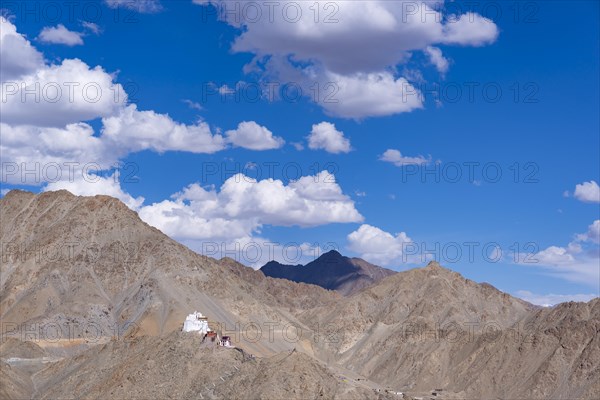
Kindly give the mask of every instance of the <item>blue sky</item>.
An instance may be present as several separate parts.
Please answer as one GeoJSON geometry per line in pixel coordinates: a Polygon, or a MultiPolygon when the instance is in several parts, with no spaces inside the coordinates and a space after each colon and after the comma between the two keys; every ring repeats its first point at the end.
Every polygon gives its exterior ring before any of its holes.
{"type": "Polygon", "coordinates": [[[236,251],[226,253],[256,267],[269,260],[269,243],[274,243],[273,257],[283,262],[307,262],[317,252],[333,246],[346,253],[399,271],[427,263],[429,251],[444,265],[476,281],[486,281],[510,293],[540,304],[598,296],[600,263],[598,253],[600,157],[599,96],[599,6],[597,2],[426,2],[365,2],[316,3],[319,21],[307,2],[280,2],[270,22],[264,3],[253,3],[263,14],[257,17],[245,3],[189,0],[137,2],[110,0],[54,4],[59,12],[36,2],[3,2],[2,49],[2,190],[18,187],[36,191],[64,188],[83,195],[102,193],[118,196],[150,223],[194,249],[220,257],[214,249],[261,248],[262,258],[236,251]],[[38,179],[22,175],[23,166],[57,164],[64,168],[65,162],[77,162],[74,179],[51,179],[40,171],[38,179]],[[43,88],[64,87],[59,101],[41,89],[41,100],[32,104],[33,95],[22,97],[22,81],[33,91],[38,80],[43,88]],[[78,95],[86,82],[105,89],[96,103],[78,95]],[[102,179],[82,179],[81,164],[98,165],[102,179]],[[284,257],[283,245],[301,244],[303,258],[284,257]],[[79,82],[73,101],[66,99],[65,82],[79,82]],[[121,176],[114,175],[114,164],[121,163],[121,176]],[[299,8],[303,14],[293,22],[290,17],[299,8]],[[274,87],[275,98],[269,98],[266,87],[274,87]],[[322,96],[315,101],[315,87],[322,96]],[[264,92],[254,99],[258,87],[264,92]]]}

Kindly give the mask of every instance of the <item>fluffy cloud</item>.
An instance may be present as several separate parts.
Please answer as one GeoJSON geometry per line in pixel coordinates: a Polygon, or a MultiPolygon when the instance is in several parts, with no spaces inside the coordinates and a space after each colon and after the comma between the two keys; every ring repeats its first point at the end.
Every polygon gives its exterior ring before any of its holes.
{"type": "Polygon", "coordinates": [[[282,138],[273,136],[273,133],[266,128],[253,121],[244,121],[238,125],[237,129],[226,131],[227,141],[235,146],[253,150],[265,150],[281,148],[286,143],[282,138]]]}
{"type": "MultiPolygon", "coordinates": [[[[51,182],[53,188],[61,187],[57,181],[66,180],[70,187],[81,193],[92,193],[92,187],[106,194],[125,196],[102,182],[84,190],[79,188],[88,187],[84,178],[82,182],[73,181],[74,176],[84,177],[90,163],[95,170],[110,172],[117,162],[132,152],[147,150],[159,152],[182,151],[197,153],[213,153],[227,148],[230,143],[252,149],[277,148],[283,144],[283,139],[273,136],[269,130],[251,121],[240,124],[236,130],[230,131],[227,139],[212,131],[208,123],[185,124],[175,121],[168,115],[149,110],[138,110],[137,105],[128,105],[128,97],[122,86],[114,81],[116,77],[99,66],[92,68],[79,59],[65,59],[59,64],[47,64],[41,55],[10,21],[0,16],[1,82],[2,111],[0,118],[2,136],[0,151],[2,155],[1,181],[15,184],[40,185],[51,182]],[[87,121],[99,119],[102,123],[100,132],[96,132],[87,121]]],[[[86,27],[93,31],[97,27],[86,27]]]]}
{"type": "Polygon", "coordinates": [[[406,87],[406,81],[395,72],[397,66],[409,60],[413,51],[426,49],[436,44],[479,46],[494,42],[498,35],[498,29],[493,22],[473,13],[458,15],[445,15],[441,12],[443,1],[408,2],[379,0],[355,2],[316,3],[287,1],[278,2],[272,9],[267,3],[255,2],[253,13],[242,3],[234,3],[223,0],[194,0],[195,3],[204,5],[213,4],[220,12],[220,19],[241,30],[232,45],[233,52],[251,52],[256,56],[252,66],[262,70],[265,76],[305,84],[307,90],[316,83],[322,88],[328,83],[335,83],[339,88],[336,94],[337,102],[314,99],[332,115],[353,118],[387,115],[411,111],[422,105],[418,96],[403,104],[398,99],[405,98],[407,92],[415,92],[413,87],[406,87]],[[366,93],[376,93],[368,100],[361,99],[366,93]]]}
{"type": "Polygon", "coordinates": [[[0,67],[2,72],[1,77],[0,95],[2,103],[2,111],[0,121],[7,124],[46,127],[64,127],[69,124],[90,120],[111,115],[121,109],[127,102],[127,96],[122,86],[113,82],[114,76],[106,72],[100,67],[91,68],[79,59],[65,59],[59,64],[46,64],[42,56],[25,37],[19,34],[13,24],[0,16],[0,42],[1,56],[0,67]]]}
{"type": "MultiPolygon", "coordinates": [[[[272,247],[268,239],[259,236],[263,225],[308,227],[332,223],[361,222],[363,218],[356,209],[352,200],[343,193],[334,176],[325,171],[313,176],[306,176],[286,184],[279,180],[268,179],[257,181],[240,174],[230,178],[218,189],[191,185],[170,199],[144,206],[144,198],[132,196],[122,188],[115,167],[128,153],[146,150],[159,152],[178,151],[213,153],[233,145],[255,150],[281,147],[285,142],[266,128],[252,121],[243,122],[223,136],[212,132],[208,123],[182,124],[167,115],[150,110],[138,110],[137,105],[127,105],[127,96],[122,87],[114,82],[115,76],[98,67],[92,68],[79,59],[65,59],[59,64],[48,64],[26,38],[18,33],[14,25],[3,18],[1,33],[3,107],[0,121],[2,165],[2,182],[42,186],[44,190],[68,190],[78,195],[104,194],[116,197],[138,212],[143,219],[200,252],[206,242],[225,244],[224,256],[232,246],[260,244],[264,250],[272,247]],[[98,93],[82,91],[87,83],[93,83],[98,93]],[[99,119],[101,123],[99,133],[87,121],[99,119]]],[[[272,255],[267,252],[256,259],[255,263],[263,263],[271,259],[289,262],[283,253],[272,255]]],[[[305,255],[298,260],[306,263],[308,253],[321,247],[304,243],[298,247],[305,255]]],[[[93,32],[99,32],[96,26],[85,27],[93,32]]]]}
{"type": "Polygon", "coordinates": [[[600,244],[600,220],[595,220],[592,224],[588,226],[588,232],[578,235],[577,236],[577,240],[585,242],[590,242],[600,244]]]}
{"type": "Polygon", "coordinates": [[[265,224],[279,226],[300,226],[305,227],[333,223],[361,222],[363,218],[355,208],[352,200],[342,192],[333,175],[324,171],[314,176],[305,176],[286,185],[280,180],[268,179],[257,181],[242,174],[235,175],[225,181],[218,192],[214,188],[206,189],[198,184],[190,185],[181,192],[173,195],[173,199],[143,207],[140,211],[140,215],[146,222],[157,227],[173,237],[184,239],[229,239],[249,236],[265,224]]]}
{"type": "Polygon", "coordinates": [[[45,43],[59,44],[63,44],[68,46],[83,45],[82,33],[71,31],[67,29],[64,25],[60,24],[55,27],[47,27],[43,28],[38,38],[41,41],[45,43]]]}
{"type": "Polygon", "coordinates": [[[495,42],[499,34],[497,26],[491,21],[475,13],[469,12],[457,17],[454,15],[449,17],[448,22],[443,27],[443,34],[440,40],[441,43],[462,45],[481,46],[495,42]]]}
{"type": "MultiPolygon", "coordinates": [[[[421,49],[432,43],[448,43],[462,45],[481,45],[495,41],[499,31],[493,22],[473,13],[453,17],[444,22],[442,13],[433,9],[433,2],[398,2],[380,1],[358,2],[339,2],[328,14],[336,14],[327,22],[324,11],[319,19],[315,18],[315,8],[311,3],[283,1],[279,12],[274,12],[273,23],[266,16],[255,22],[244,18],[244,10],[220,14],[229,24],[247,27],[232,45],[235,51],[252,52],[261,55],[293,55],[299,60],[318,60],[327,70],[342,74],[359,72],[380,71],[406,59],[409,51],[421,49]],[[293,21],[290,15],[297,10],[298,21],[293,21]]],[[[231,10],[232,6],[219,1],[215,1],[223,12],[231,10]]],[[[320,2],[319,7],[324,8],[324,4],[320,2]]]]}
{"type": "Polygon", "coordinates": [[[347,238],[349,249],[359,254],[362,258],[379,265],[387,266],[403,264],[407,262],[413,262],[405,254],[408,244],[412,243],[412,240],[404,231],[393,235],[378,228],[367,224],[363,224],[355,231],[349,234],[347,238]]]}
{"type": "Polygon", "coordinates": [[[399,167],[410,165],[423,165],[427,164],[431,162],[431,156],[428,158],[426,158],[421,155],[414,157],[403,156],[399,150],[391,149],[387,149],[384,153],[380,158],[381,161],[389,162],[399,167]]]}
{"type": "Polygon", "coordinates": [[[91,68],[79,59],[67,59],[58,65],[43,65],[33,72],[22,76],[16,80],[2,82],[0,93],[2,97],[3,107],[1,121],[7,123],[57,127],[72,123],[90,120],[115,114],[127,103],[127,96],[122,86],[113,82],[113,76],[104,71],[101,67],[91,68]]]}
{"type": "Polygon", "coordinates": [[[118,161],[117,152],[109,150],[103,141],[94,135],[93,127],[84,123],[69,124],[64,128],[26,126],[11,126],[0,122],[0,129],[2,133],[2,140],[0,144],[0,151],[2,155],[1,172],[2,181],[7,183],[18,184],[40,185],[46,182],[54,182],[60,180],[72,180],[76,176],[82,176],[83,170],[92,167],[102,169],[108,169],[118,161]]]}
{"type": "Polygon", "coordinates": [[[333,243],[283,243],[270,240],[261,236],[260,231],[263,225],[286,226],[292,225],[313,226],[332,223],[359,222],[363,218],[354,207],[353,203],[335,182],[335,177],[325,171],[313,176],[307,176],[285,185],[280,181],[270,179],[257,181],[240,174],[229,178],[218,191],[213,187],[203,187],[198,184],[191,184],[167,200],[144,206],[144,198],[133,196],[122,190],[118,173],[98,175],[91,171],[85,175],[75,175],[74,179],[49,183],[43,190],[48,191],[65,189],[77,195],[88,196],[103,194],[118,198],[138,213],[143,220],[195,251],[215,258],[230,257],[257,269],[272,259],[287,264],[307,263],[329,250],[338,247],[333,243]]]}
{"type": "Polygon", "coordinates": [[[349,139],[345,138],[343,132],[337,130],[334,124],[327,122],[321,122],[321,123],[313,125],[310,135],[307,137],[308,141],[308,147],[313,150],[322,149],[330,153],[336,154],[341,153],[347,153],[352,150],[349,139]]]}
{"type": "Polygon", "coordinates": [[[587,302],[597,297],[597,294],[569,294],[565,295],[555,294],[536,294],[529,291],[523,290],[516,291],[516,295],[524,300],[534,304],[546,307],[550,307],[560,303],[572,301],[579,302],[587,302]]]}
{"type": "Polygon", "coordinates": [[[186,151],[196,153],[213,153],[224,149],[226,145],[223,137],[217,134],[213,135],[208,124],[203,122],[193,125],[187,125],[176,122],[167,115],[157,113],[153,111],[138,111],[136,105],[129,105],[116,115],[103,119],[102,139],[110,143],[115,147],[133,152],[150,149],[158,152],[173,151],[186,151]]]}
{"type": "MultiPolygon", "coordinates": [[[[321,90],[316,100],[324,109],[327,114],[345,118],[360,119],[368,116],[375,117],[407,112],[423,108],[422,97],[421,93],[403,77],[396,78],[392,73],[385,71],[384,72],[362,73],[357,73],[350,75],[327,73],[319,77],[318,85],[327,90],[321,90]]],[[[303,84],[307,91],[310,89],[310,80],[303,84]]]]}
{"type": "Polygon", "coordinates": [[[600,203],[600,186],[593,180],[589,182],[584,182],[581,184],[577,184],[574,193],[574,197],[583,202],[596,203],[600,203]]]}
{"type": "Polygon", "coordinates": [[[273,259],[286,263],[307,263],[332,247],[330,243],[318,244],[277,243],[260,236],[263,225],[309,227],[335,223],[361,222],[363,218],[355,208],[352,200],[342,192],[333,175],[325,171],[290,182],[286,185],[280,180],[267,179],[258,181],[241,174],[233,176],[223,183],[219,190],[213,187],[204,187],[197,183],[189,185],[180,192],[174,194],[170,199],[144,206],[144,198],[131,196],[121,188],[119,174],[98,174],[91,171],[84,175],[75,175],[73,180],[52,182],[45,187],[45,191],[65,189],[75,194],[88,196],[99,194],[109,195],[118,198],[138,213],[142,219],[195,251],[218,258],[227,256],[254,267],[259,267],[273,259]]]}
{"type": "Polygon", "coordinates": [[[449,68],[449,63],[447,59],[443,56],[442,52],[439,48],[431,46],[427,46],[425,50],[425,54],[427,55],[430,61],[436,68],[440,74],[445,75],[449,68]]]}
{"type": "Polygon", "coordinates": [[[588,228],[586,233],[575,235],[575,239],[565,246],[550,246],[540,251],[533,254],[525,254],[521,253],[514,256],[518,264],[530,267],[537,267],[550,274],[573,282],[589,285],[600,290],[599,281],[600,283],[600,248],[598,245],[600,241],[600,220],[595,220],[588,228]]]}
{"type": "Polygon", "coordinates": [[[180,192],[173,195],[171,199],[138,208],[139,215],[145,222],[156,227],[187,246],[201,253],[215,257],[230,256],[245,264],[258,267],[273,259],[287,263],[308,262],[307,258],[317,253],[315,247],[307,244],[289,246],[271,241],[259,235],[263,225],[308,227],[336,223],[360,222],[363,218],[355,208],[352,200],[342,192],[333,175],[325,171],[313,176],[305,176],[286,185],[280,180],[268,179],[257,181],[239,173],[225,181],[219,190],[213,187],[206,188],[198,184],[190,185],[180,192]]]}
{"type": "Polygon", "coordinates": [[[2,81],[6,81],[14,79],[26,74],[30,74],[43,65],[44,61],[41,53],[37,51],[25,37],[17,32],[16,26],[0,15],[0,69],[2,72],[2,81]]]}

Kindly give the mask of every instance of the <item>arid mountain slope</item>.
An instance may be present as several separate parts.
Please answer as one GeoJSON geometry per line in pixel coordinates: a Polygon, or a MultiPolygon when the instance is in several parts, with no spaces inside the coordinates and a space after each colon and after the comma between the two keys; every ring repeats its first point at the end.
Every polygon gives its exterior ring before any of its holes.
{"type": "Polygon", "coordinates": [[[212,398],[231,399],[337,398],[350,399],[379,398],[373,391],[363,387],[357,387],[341,380],[325,365],[304,354],[292,351],[261,359],[252,358],[242,351],[202,344],[198,335],[174,332],[162,337],[143,337],[97,346],[72,359],[59,362],[44,370],[38,377],[39,383],[35,397],[42,399],[69,398],[75,393],[82,398],[145,399],[155,398],[192,399],[212,398]]]}
{"type": "MultiPolygon", "coordinates": [[[[121,384],[115,375],[103,384],[103,374],[82,383],[76,369],[51,369],[57,358],[64,358],[68,364],[88,366],[96,374],[101,363],[107,372],[117,360],[115,352],[94,353],[113,343],[118,347],[125,338],[143,338],[168,335],[180,330],[186,315],[197,309],[208,316],[212,327],[225,333],[232,331],[234,344],[257,356],[269,357],[295,349],[312,351],[308,339],[313,333],[293,316],[297,308],[304,310],[313,306],[328,304],[341,296],[316,286],[268,278],[242,265],[224,267],[226,263],[196,254],[140,220],[138,215],[116,199],[105,196],[77,197],[65,191],[36,194],[13,190],[0,200],[0,240],[2,244],[2,263],[0,267],[0,315],[4,327],[3,339],[9,339],[2,348],[2,362],[11,360],[2,371],[3,398],[44,397],[52,397],[55,389],[61,387],[81,388],[85,384],[101,387],[121,384]],[[37,343],[52,359],[33,354],[16,361],[29,347],[25,339],[37,343]],[[282,326],[298,327],[304,335],[292,341],[282,335],[282,326]],[[46,372],[51,385],[43,386],[46,372]],[[266,330],[257,336],[254,327],[266,330]],[[251,283],[249,275],[255,275],[256,284],[251,283]]],[[[142,343],[131,347],[131,352],[151,359],[157,348],[142,343]]],[[[156,380],[147,380],[149,393],[154,393],[156,380]]],[[[84,391],[62,392],[69,397],[84,391]]],[[[127,365],[123,373],[133,373],[127,365]]],[[[330,380],[326,373],[319,379],[330,380]]],[[[313,363],[313,357],[302,355],[313,363]]]]}
{"type": "Polygon", "coordinates": [[[467,395],[494,396],[505,398],[552,399],[595,399],[600,393],[600,298],[586,303],[562,303],[553,308],[540,309],[529,315],[513,328],[498,333],[481,336],[466,346],[461,348],[459,354],[467,357],[455,357],[452,367],[454,371],[445,378],[449,388],[464,390],[467,395]]]}
{"type": "Polygon", "coordinates": [[[260,269],[266,276],[291,280],[295,282],[302,282],[317,285],[330,290],[335,290],[347,296],[360,290],[396,273],[395,272],[369,263],[362,259],[345,257],[335,250],[331,250],[313,261],[303,266],[284,265],[274,261],[267,263],[260,269]]]}
{"type": "MultiPolygon", "coordinates": [[[[39,195],[20,191],[10,191],[0,202],[0,239],[3,244],[0,289],[0,315],[4,322],[20,326],[25,323],[41,326],[50,322],[61,325],[63,337],[83,338],[90,335],[103,337],[120,336],[132,329],[139,335],[161,334],[180,329],[186,315],[196,309],[229,329],[252,322],[260,325],[273,322],[300,324],[290,312],[295,305],[306,307],[301,301],[282,300],[269,293],[282,292],[287,282],[273,282],[278,289],[266,290],[270,281],[260,287],[251,284],[215,260],[197,254],[141,221],[137,215],[118,200],[105,196],[77,197],[65,191],[43,193],[39,195]]],[[[310,294],[312,304],[317,305],[320,298],[330,300],[332,294],[318,287],[303,285],[310,294]]],[[[294,347],[283,342],[264,343],[256,352],[280,351],[294,347]]],[[[302,292],[298,284],[290,283],[291,291],[302,292]]],[[[258,343],[248,343],[256,348],[258,343]]]]}
{"type": "Polygon", "coordinates": [[[385,386],[402,381],[401,390],[422,393],[438,388],[469,398],[526,398],[530,399],[571,398],[567,393],[578,393],[581,398],[593,398],[598,392],[594,382],[600,378],[600,353],[597,345],[600,326],[600,299],[585,303],[566,303],[551,309],[541,309],[499,291],[487,284],[477,284],[432,262],[427,267],[399,273],[331,307],[309,310],[303,315],[306,320],[318,320],[321,326],[327,326],[329,339],[323,346],[336,355],[337,362],[385,386]]]}
{"type": "MultiPolygon", "coordinates": [[[[430,395],[433,388],[445,389],[437,398],[450,399],[465,398],[596,399],[600,390],[600,299],[585,303],[565,303],[549,309],[536,307],[497,290],[490,285],[475,283],[432,262],[426,267],[393,274],[347,296],[314,285],[267,277],[230,259],[216,260],[198,255],[149,226],[119,201],[106,196],[78,197],[64,191],[36,195],[15,190],[0,200],[0,239],[2,246],[0,273],[0,312],[4,336],[0,348],[0,397],[9,399],[32,398],[375,398],[400,395],[373,391],[384,387],[421,397],[430,395]],[[195,310],[205,313],[218,330],[232,331],[234,344],[245,351],[201,346],[196,335],[179,333],[184,316],[195,310]],[[262,335],[255,335],[247,326],[263,327],[262,335]]],[[[329,254],[333,261],[342,258],[339,254],[329,254]]]]}
{"type": "Polygon", "coordinates": [[[313,308],[318,306],[332,303],[341,299],[341,295],[337,291],[326,290],[316,285],[298,283],[284,279],[273,278],[265,276],[265,274],[259,270],[255,270],[240,263],[230,258],[222,258],[219,262],[222,266],[228,269],[244,281],[252,285],[255,290],[262,290],[272,296],[272,300],[276,301],[275,305],[285,307],[289,307],[300,310],[313,308]]]}

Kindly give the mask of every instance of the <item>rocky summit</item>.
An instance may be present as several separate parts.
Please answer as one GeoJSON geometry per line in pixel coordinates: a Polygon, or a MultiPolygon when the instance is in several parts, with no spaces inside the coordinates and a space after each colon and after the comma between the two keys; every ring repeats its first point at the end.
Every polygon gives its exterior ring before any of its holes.
{"type": "Polygon", "coordinates": [[[331,250],[306,265],[284,265],[272,260],[259,269],[267,276],[317,285],[330,290],[335,290],[344,295],[350,295],[387,277],[393,275],[394,271],[371,264],[362,259],[345,257],[335,250],[331,250]]]}

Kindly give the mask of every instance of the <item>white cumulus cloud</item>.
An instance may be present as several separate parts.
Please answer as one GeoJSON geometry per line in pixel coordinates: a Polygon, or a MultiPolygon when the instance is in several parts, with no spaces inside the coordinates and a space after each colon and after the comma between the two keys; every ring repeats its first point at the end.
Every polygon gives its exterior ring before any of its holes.
{"type": "Polygon", "coordinates": [[[98,24],[91,22],[87,21],[83,21],[82,24],[83,27],[88,31],[96,35],[98,35],[102,33],[102,30],[98,24]]]}
{"type": "Polygon", "coordinates": [[[286,185],[281,180],[267,179],[258,181],[241,174],[236,174],[225,181],[218,192],[215,188],[206,189],[198,184],[192,184],[179,193],[173,195],[173,199],[143,207],[140,211],[140,215],[144,220],[176,238],[195,239],[235,238],[250,235],[265,224],[277,226],[316,226],[331,223],[361,222],[363,218],[354,206],[354,202],[345,194],[330,173],[323,171],[316,175],[303,177],[286,185]]]}
{"type": "MultiPolygon", "coordinates": [[[[480,46],[494,42],[500,32],[494,22],[476,14],[449,15],[442,13],[444,1],[427,1],[419,2],[374,0],[370,1],[312,2],[283,1],[274,3],[256,2],[253,6],[259,10],[251,14],[245,5],[221,0],[193,0],[198,4],[215,6],[222,20],[240,30],[232,45],[233,52],[253,53],[255,58],[244,71],[257,71],[267,77],[300,84],[306,94],[310,93],[329,115],[355,119],[409,112],[422,106],[422,102],[415,90],[398,71],[398,65],[406,64],[414,51],[424,51],[430,46],[441,45],[480,46]],[[319,96],[313,96],[315,86],[319,87],[319,96]],[[261,16],[253,18],[259,11],[261,16]]],[[[444,69],[439,57],[436,65],[444,69]]]]}
{"type": "Polygon", "coordinates": [[[574,193],[574,197],[583,202],[594,203],[600,203],[600,186],[593,180],[589,182],[585,182],[576,185],[574,193]]]}
{"type": "Polygon", "coordinates": [[[75,123],[113,115],[127,103],[127,95],[122,86],[114,82],[114,77],[99,67],[91,68],[85,63],[78,59],[67,59],[56,65],[41,65],[32,73],[21,75],[19,79],[8,81],[3,81],[0,91],[2,99],[2,113],[0,120],[5,123],[30,125],[59,127],[71,123],[75,123]]]}
{"type": "Polygon", "coordinates": [[[309,148],[315,150],[321,149],[333,154],[346,153],[350,152],[352,150],[350,142],[344,135],[343,132],[337,130],[334,124],[327,122],[321,122],[321,123],[313,125],[311,132],[307,138],[309,148]]]}
{"type": "Polygon", "coordinates": [[[1,81],[8,81],[33,72],[44,64],[43,55],[34,48],[24,35],[18,33],[15,25],[2,16],[0,16],[0,69],[2,72],[1,81]]]}
{"type": "Polygon", "coordinates": [[[595,244],[600,244],[600,220],[595,220],[592,224],[588,226],[588,230],[584,233],[577,236],[578,241],[597,243],[595,244]]]}
{"type": "Polygon", "coordinates": [[[83,34],[79,32],[71,31],[61,24],[60,24],[55,27],[46,27],[42,29],[38,38],[41,41],[45,43],[57,44],[61,44],[69,46],[82,45],[84,44],[83,39],[83,34]]]}
{"type": "Polygon", "coordinates": [[[184,151],[196,153],[213,153],[224,149],[226,145],[225,140],[221,135],[212,133],[208,124],[203,121],[193,125],[188,125],[176,122],[166,114],[160,114],[153,111],[138,111],[136,105],[129,105],[116,115],[103,119],[102,139],[111,143],[115,147],[133,152],[150,149],[158,152],[173,151],[184,151]]]}
{"type": "Polygon", "coordinates": [[[274,136],[272,132],[265,127],[260,125],[253,121],[243,121],[238,125],[237,129],[227,131],[225,134],[229,143],[230,143],[237,147],[240,147],[252,150],[268,150],[281,148],[286,142],[280,137],[274,136]]]}
{"type": "MultiPolygon", "coordinates": [[[[0,17],[0,56],[1,78],[0,95],[2,103],[0,122],[2,137],[0,143],[2,182],[40,186],[51,182],[53,188],[59,187],[58,181],[65,179],[74,187],[73,176],[85,176],[86,165],[92,164],[94,169],[110,173],[116,164],[130,153],[147,150],[158,152],[179,151],[210,154],[226,149],[232,144],[252,149],[277,148],[283,144],[283,139],[273,136],[271,132],[252,121],[244,122],[226,138],[221,135],[219,127],[214,130],[205,122],[186,124],[176,121],[168,115],[151,110],[139,110],[135,104],[128,104],[128,96],[121,84],[116,83],[116,75],[106,71],[100,66],[92,67],[78,59],[65,59],[57,64],[48,63],[23,35],[18,33],[16,26],[4,17],[0,17]],[[91,122],[100,119],[100,130],[95,132],[91,122]]],[[[93,32],[98,26],[84,25],[93,32]]],[[[106,185],[98,184],[92,187],[106,187],[106,185]]]]}
{"type": "Polygon", "coordinates": [[[76,176],[81,176],[85,168],[108,169],[118,161],[119,151],[109,149],[101,139],[95,136],[93,129],[90,125],[83,123],[70,124],[63,128],[39,127],[26,125],[16,126],[0,123],[0,129],[2,133],[2,139],[0,143],[0,150],[3,160],[1,164],[1,175],[4,182],[15,184],[41,185],[47,182],[55,182],[61,180],[72,180],[76,176]]]}
{"type": "MultiPolygon", "coordinates": [[[[368,116],[375,117],[384,116],[401,113],[423,108],[423,101],[422,94],[403,77],[396,77],[388,71],[383,72],[357,73],[346,75],[327,73],[319,78],[318,86],[328,89],[319,91],[319,96],[316,100],[324,109],[327,114],[339,117],[357,119],[361,119],[368,116]]],[[[309,80],[304,85],[309,89],[311,80],[309,80]]]]}
{"type": "Polygon", "coordinates": [[[306,227],[337,223],[361,222],[363,218],[356,209],[352,200],[342,192],[333,175],[323,171],[316,175],[303,177],[286,185],[280,180],[266,179],[258,181],[241,174],[233,176],[223,183],[219,190],[214,187],[204,187],[197,183],[188,186],[167,200],[140,207],[139,214],[142,219],[194,250],[213,257],[229,256],[247,265],[258,267],[273,259],[287,263],[307,262],[318,252],[319,244],[303,244],[299,245],[275,242],[261,236],[262,226],[297,226],[306,227]]]}
{"type": "Polygon", "coordinates": [[[362,224],[358,229],[347,236],[348,244],[349,249],[359,254],[361,258],[378,265],[388,266],[405,264],[412,261],[406,253],[407,245],[413,242],[411,238],[403,231],[394,235],[372,225],[362,224]]]}

